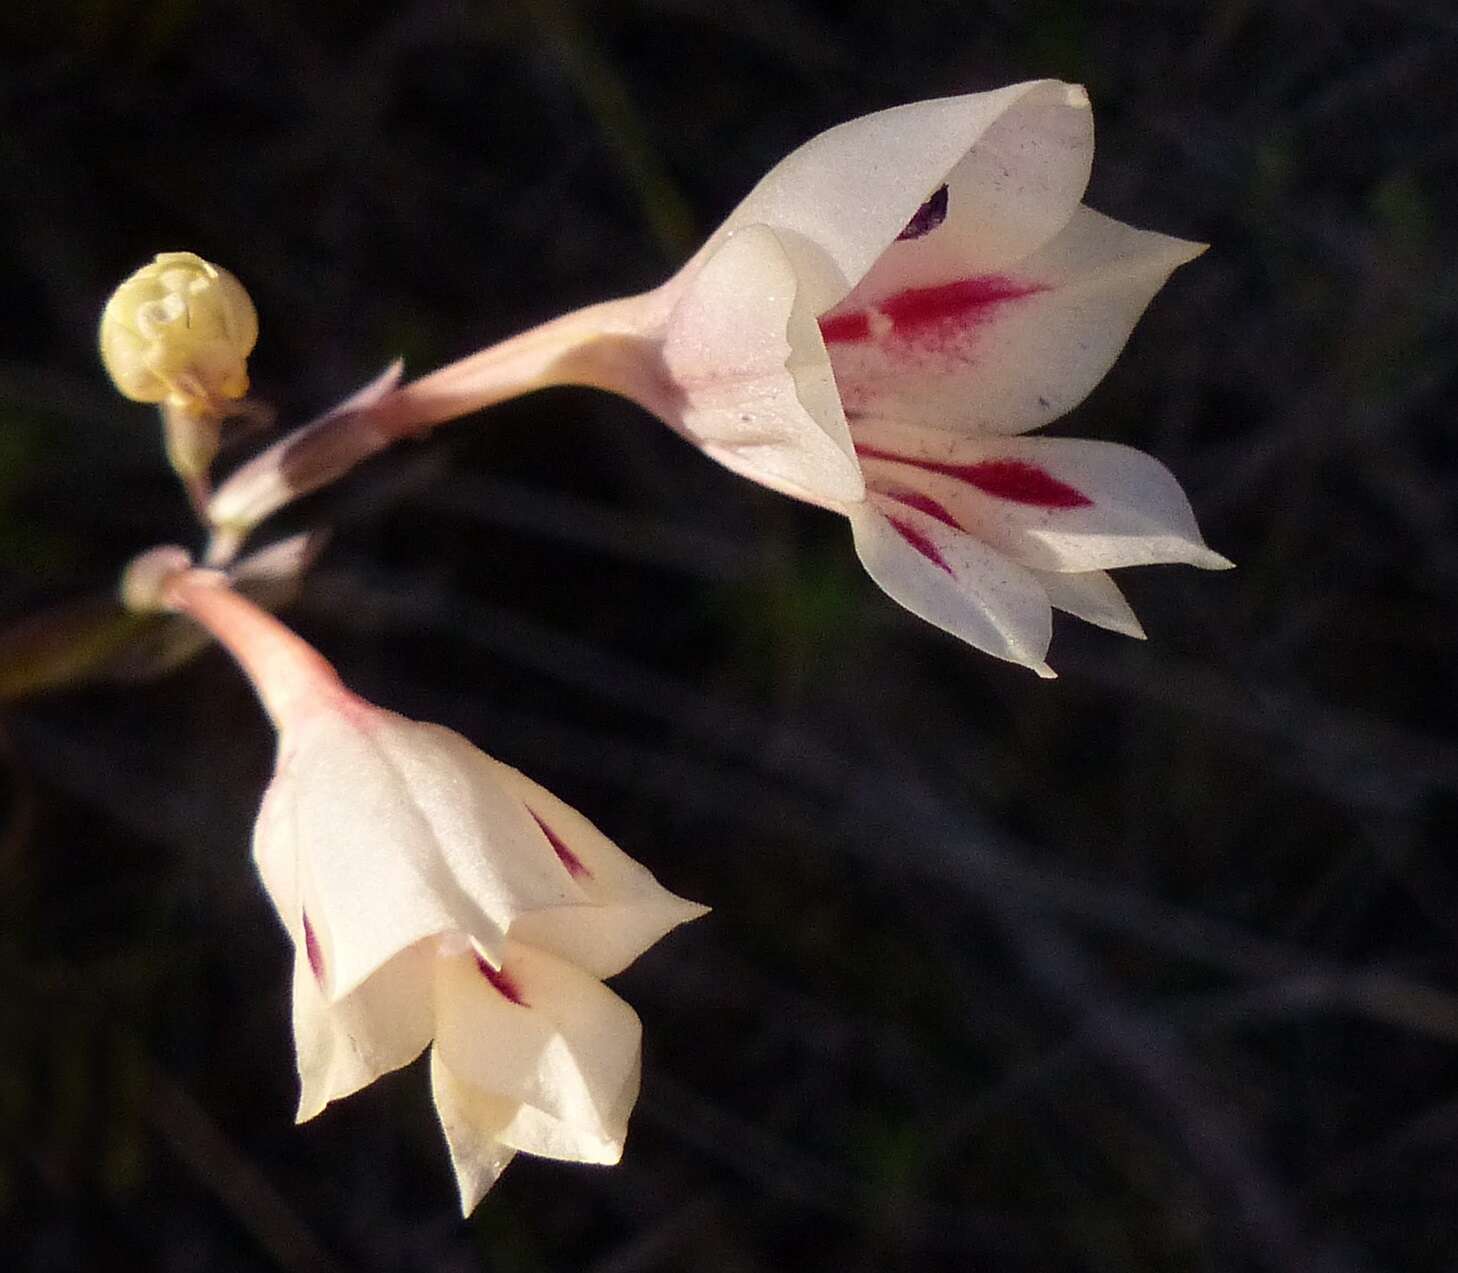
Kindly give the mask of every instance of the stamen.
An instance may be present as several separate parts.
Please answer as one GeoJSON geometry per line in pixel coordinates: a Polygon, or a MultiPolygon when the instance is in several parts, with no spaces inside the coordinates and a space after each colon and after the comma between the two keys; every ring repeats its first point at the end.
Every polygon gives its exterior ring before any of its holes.
{"type": "Polygon", "coordinates": [[[947,185],[943,184],[921,205],[903,230],[897,237],[897,241],[913,240],[923,237],[939,227],[947,218],[949,195],[947,185]]]}

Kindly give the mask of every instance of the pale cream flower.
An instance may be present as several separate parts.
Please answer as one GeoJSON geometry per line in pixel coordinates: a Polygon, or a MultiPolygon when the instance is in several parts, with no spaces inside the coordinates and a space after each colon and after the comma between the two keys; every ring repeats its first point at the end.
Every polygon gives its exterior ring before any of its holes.
{"type": "Polygon", "coordinates": [[[1179,484],[1159,462],[1131,448],[1104,442],[1022,437],[1074,408],[1107,372],[1147,304],[1174,268],[1204,247],[1120,224],[1080,204],[1093,151],[1092,117],[1082,88],[1042,80],[971,96],[915,103],[852,121],[813,138],[770,172],[668,287],[677,297],[663,327],[662,357],[672,391],[644,401],[716,460],[765,485],[847,515],[863,565],[906,608],[985,651],[1046,674],[1053,607],[1130,636],[1143,633],[1107,569],[1168,561],[1221,569],[1231,564],[1205,546],[1179,484]]]}
{"type": "Polygon", "coordinates": [[[456,732],[377,708],[348,691],[325,660],[290,631],[205,571],[184,571],[160,589],[166,603],[204,624],[230,648],[252,680],[278,731],[278,760],[256,824],[253,849],[261,879],[294,946],[293,1017],[301,1089],[300,1121],[430,1049],[433,1091],[467,1213],[517,1151],[594,1164],[618,1161],[638,1087],[641,1024],[632,1009],[602,984],[673,928],[707,909],[674,896],[578,813],[515,770],[488,757],[456,732]]]}

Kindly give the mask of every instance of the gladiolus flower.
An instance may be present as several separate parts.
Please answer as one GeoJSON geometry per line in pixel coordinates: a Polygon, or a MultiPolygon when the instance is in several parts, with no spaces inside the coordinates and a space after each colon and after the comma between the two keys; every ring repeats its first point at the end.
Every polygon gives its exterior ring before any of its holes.
{"type": "Polygon", "coordinates": [[[572,1161],[611,1163],[618,1161],[638,1088],[641,1024],[632,1009],[602,984],[673,928],[707,909],[673,895],[576,812],[518,772],[490,758],[452,730],[406,719],[352,695],[321,656],[271,616],[201,571],[176,571],[177,561],[156,553],[131,575],[133,597],[155,596],[205,625],[228,646],[250,677],[278,731],[278,759],[254,832],[254,857],[264,885],[294,945],[293,1018],[301,1087],[300,1122],[431,1048],[431,1084],[467,1213],[518,1151],[572,1161]]]}
{"type": "Polygon", "coordinates": [[[1081,205],[1094,149],[1091,112],[1082,88],[1041,80],[979,94],[914,103],[854,120],[816,136],[775,166],[675,277],[654,292],[588,308],[470,356],[388,394],[369,413],[377,437],[397,436],[545,384],[592,384],[632,397],[728,468],[771,488],[848,516],[858,553],[875,581],[908,609],[979,648],[1047,675],[1052,607],[1131,636],[1143,633],[1107,570],[1167,561],[1221,569],[1231,563],[1205,546],[1178,482],[1156,460],[1124,446],[1090,441],[1022,438],[1075,407],[1107,372],[1151,298],[1174,269],[1204,247],[1124,225],[1081,205]]]}
{"type": "Polygon", "coordinates": [[[1124,225],[1080,205],[1092,156],[1092,117],[1082,89],[1045,80],[972,96],[917,103],[858,119],[815,137],[775,167],[672,283],[678,297],[664,327],[663,361],[674,392],[651,404],[716,460],[766,485],[848,515],[861,559],[876,582],[905,607],[985,651],[1045,673],[1053,606],[1130,636],[1143,634],[1107,569],[1165,561],[1219,569],[1231,564],[1205,546],[1178,483],[1158,461],[1124,446],[1090,441],[1021,438],[1076,406],[1106,373],[1143,310],[1173,269],[1204,248],[1124,225]]]}

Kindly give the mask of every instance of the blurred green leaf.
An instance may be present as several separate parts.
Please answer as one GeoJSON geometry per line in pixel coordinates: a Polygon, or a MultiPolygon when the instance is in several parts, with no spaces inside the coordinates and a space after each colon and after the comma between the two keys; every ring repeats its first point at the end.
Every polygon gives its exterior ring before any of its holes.
{"type": "Polygon", "coordinates": [[[111,596],[94,596],[63,604],[15,622],[0,631],[0,701],[10,701],[89,680],[102,676],[111,662],[139,640],[147,638],[163,620],[129,613],[111,596]]]}

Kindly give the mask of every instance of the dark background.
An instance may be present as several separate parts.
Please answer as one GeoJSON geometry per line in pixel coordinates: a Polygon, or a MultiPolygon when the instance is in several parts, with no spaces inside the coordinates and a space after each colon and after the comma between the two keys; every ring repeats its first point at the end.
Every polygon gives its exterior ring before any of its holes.
{"type": "Polygon", "coordinates": [[[20,1270],[717,1270],[1439,1270],[1458,1260],[1458,1049],[1454,536],[1458,16],[1451,5],[1379,0],[1165,3],[628,0],[362,5],[57,0],[0,16],[0,577],[7,620],[106,590],[132,552],[195,535],[160,453],[154,413],[113,395],[94,356],[94,320],[111,286],[158,250],[192,249],[238,273],[262,316],[254,389],[293,423],[344,395],[399,353],[418,372],[560,310],[660,282],[775,159],[816,130],[873,108],[1048,74],[1089,84],[1100,145],[1088,202],[1124,220],[1214,244],[1160,294],[1113,373],[1056,432],[1128,442],[1161,457],[1184,482],[1210,542],[1242,567],[1224,576],[1166,567],[1119,575],[1152,637],[1141,645],[1067,621],[1054,635],[1055,684],[970,651],[901,612],[859,570],[844,523],[733,478],[623,401],[560,390],[495,409],[386,456],[278,523],[336,529],[291,618],[374,702],[453,726],[577,804],[677,891],[715,906],[614,983],[645,1019],[645,1084],[624,1163],[611,1171],[519,1159],[469,1222],[461,1222],[420,1064],[294,1128],[286,947],[246,856],[250,820],[271,762],[271,736],[241,677],[214,651],[165,680],[65,688],[6,707],[0,839],[0,1253],[20,1270]]]}

